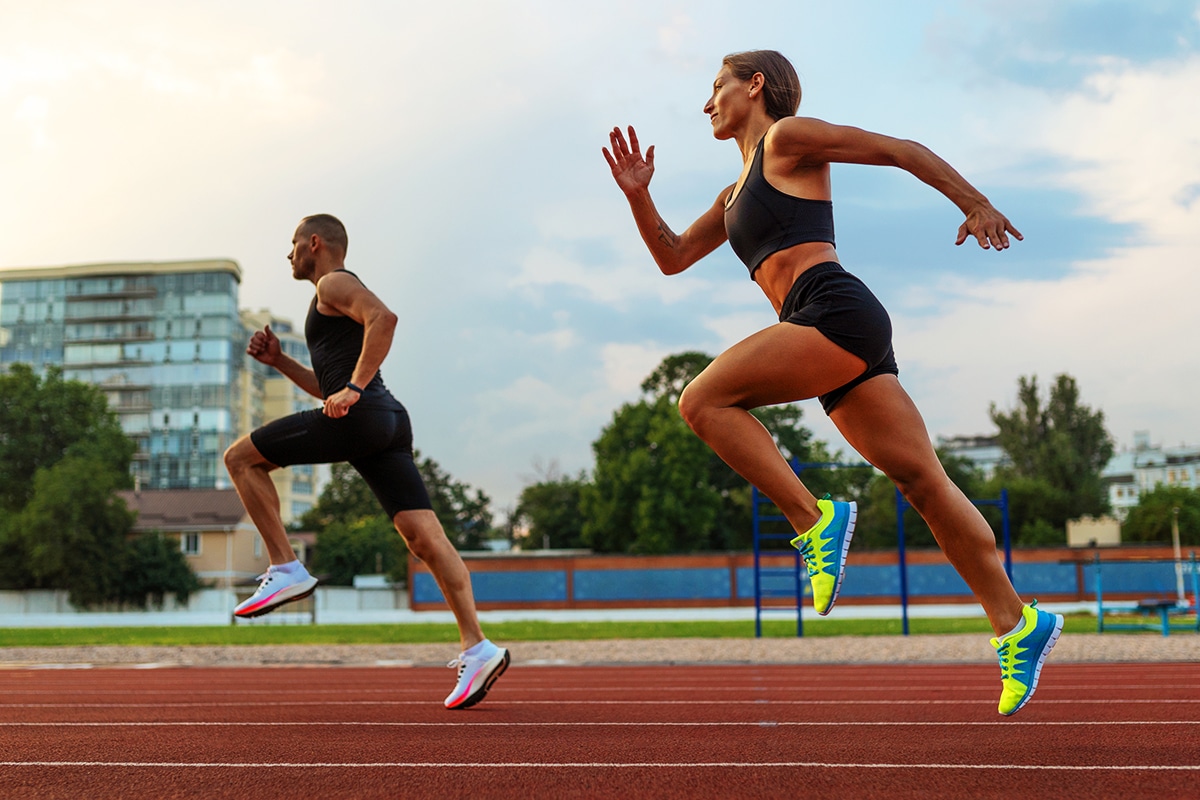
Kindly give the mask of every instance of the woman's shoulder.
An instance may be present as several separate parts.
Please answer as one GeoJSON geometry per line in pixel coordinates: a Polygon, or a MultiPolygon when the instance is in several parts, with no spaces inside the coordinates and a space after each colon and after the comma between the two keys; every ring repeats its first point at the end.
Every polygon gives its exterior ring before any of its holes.
{"type": "Polygon", "coordinates": [[[807,142],[819,139],[831,127],[829,123],[813,117],[802,117],[794,116],[780,119],[773,123],[764,137],[766,145],[771,148],[792,145],[801,145],[807,142]]]}

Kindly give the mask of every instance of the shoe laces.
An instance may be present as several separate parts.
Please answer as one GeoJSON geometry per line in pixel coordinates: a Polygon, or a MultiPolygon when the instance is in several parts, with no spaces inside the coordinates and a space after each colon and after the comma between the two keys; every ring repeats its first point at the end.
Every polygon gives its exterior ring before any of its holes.
{"type": "Polygon", "coordinates": [[[467,665],[465,655],[461,655],[447,663],[447,667],[452,669],[457,668],[456,676],[460,679],[467,665]]]}
{"type": "Polygon", "coordinates": [[[1016,670],[1016,659],[1011,656],[1010,649],[1011,642],[1005,641],[997,650],[997,654],[1001,671],[1002,680],[1008,679],[1013,677],[1016,670]]]}
{"type": "Polygon", "coordinates": [[[803,539],[799,549],[800,554],[804,561],[810,577],[814,576],[820,572],[816,564],[817,559],[814,550],[811,538],[806,538],[803,539]]]}

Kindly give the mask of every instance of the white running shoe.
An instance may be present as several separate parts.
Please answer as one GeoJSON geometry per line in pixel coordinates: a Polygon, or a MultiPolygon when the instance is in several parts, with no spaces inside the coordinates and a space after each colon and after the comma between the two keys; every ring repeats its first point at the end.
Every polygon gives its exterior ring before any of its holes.
{"type": "Polygon", "coordinates": [[[456,686],[444,702],[446,709],[466,709],[481,701],[495,682],[506,670],[510,661],[509,650],[492,645],[491,650],[477,656],[470,656],[465,653],[448,663],[448,667],[458,669],[456,686]]]}
{"type": "Polygon", "coordinates": [[[265,614],[286,603],[296,601],[311,595],[317,586],[318,580],[310,575],[301,564],[289,574],[279,571],[273,566],[269,567],[267,572],[259,576],[261,583],[252,596],[235,608],[234,615],[243,618],[251,618],[265,614]]]}

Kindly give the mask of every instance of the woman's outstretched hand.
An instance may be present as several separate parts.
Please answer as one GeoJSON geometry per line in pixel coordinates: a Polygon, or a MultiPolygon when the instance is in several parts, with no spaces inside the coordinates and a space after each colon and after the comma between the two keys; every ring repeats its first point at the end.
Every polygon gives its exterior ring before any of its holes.
{"type": "Polygon", "coordinates": [[[959,228],[956,245],[962,244],[972,235],[983,249],[994,248],[997,252],[1008,248],[1010,244],[1007,234],[1011,233],[1017,240],[1023,240],[1022,234],[1010,223],[1008,219],[990,204],[985,203],[975,206],[959,228]]]}
{"type": "Polygon", "coordinates": [[[654,145],[649,146],[643,158],[634,128],[629,125],[628,130],[629,137],[627,141],[620,128],[616,126],[610,133],[611,152],[606,148],[601,148],[618,185],[627,195],[648,188],[654,169],[654,145]]]}

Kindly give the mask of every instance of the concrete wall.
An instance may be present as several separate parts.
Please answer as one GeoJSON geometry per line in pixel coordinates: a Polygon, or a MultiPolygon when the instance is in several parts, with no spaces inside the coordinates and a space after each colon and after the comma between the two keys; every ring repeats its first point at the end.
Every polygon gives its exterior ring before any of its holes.
{"type": "MultiPolygon", "coordinates": [[[[176,603],[173,596],[166,597],[162,610],[135,611],[79,610],[70,605],[66,590],[0,591],[0,628],[35,627],[217,626],[233,624],[232,610],[251,593],[252,587],[244,587],[240,590],[208,589],[193,594],[185,605],[176,603]]],[[[354,587],[318,587],[312,598],[288,605],[284,610],[250,620],[236,620],[237,624],[294,624],[315,622],[333,624],[414,621],[408,618],[408,596],[404,587],[355,588],[354,587]]]]}
{"type": "MultiPolygon", "coordinates": [[[[752,553],[649,557],[588,555],[580,556],[467,554],[475,598],[479,609],[590,609],[644,607],[722,607],[755,605],[755,571],[752,553]]],[[[1098,568],[1103,570],[1103,593],[1110,599],[1137,599],[1176,592],[1172,548],[1155,546],[1093,549],[1067,548],[1024,549],[1013,552],[1012,578],[1019,593],[1046,602],[1081,602],[1095,599],[1098,568]],[[1101,568],[1093,559],[1102,558],[1101,568]]],[[[896,552],[850,552],[840,604],[895,604],[900,602],[900,570],[896,552]]],[[[910,604],[950,604],[975,602],[970,590],[939,550],[909,550],[906,561],[907,595],[910,604]]],[[[795,605],[797,557],[772,555],[763,557],[760,583],[765,605],[795,605]]],[[[410,605],[416,611],[446,610],[445,600],[425,565],[410,557],[410,605]]],[[[799,570],[801,595],[810,595],[805,571],[799,570]]]]}

